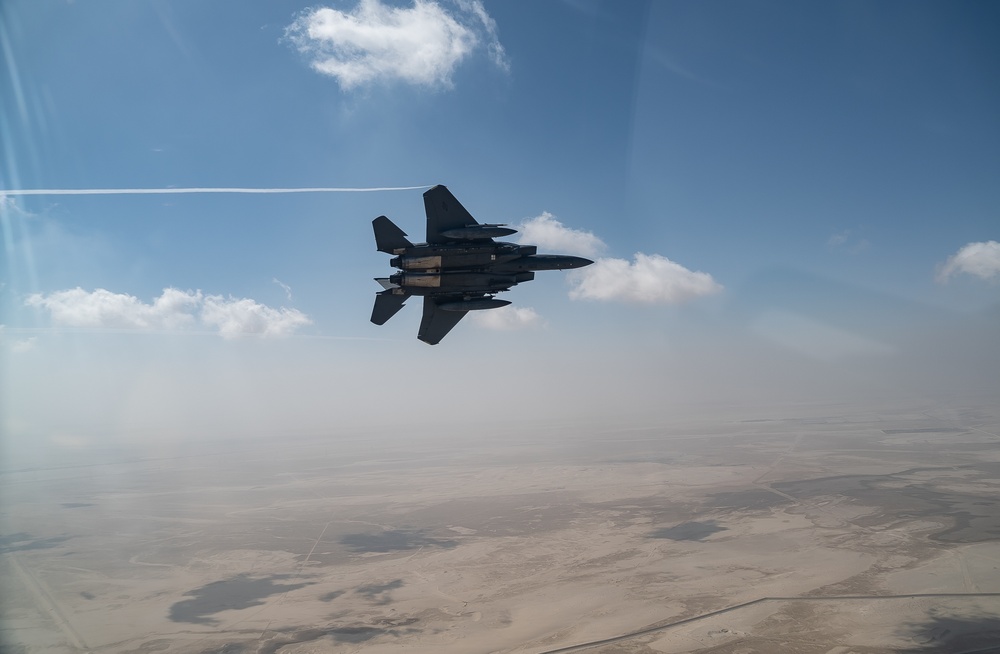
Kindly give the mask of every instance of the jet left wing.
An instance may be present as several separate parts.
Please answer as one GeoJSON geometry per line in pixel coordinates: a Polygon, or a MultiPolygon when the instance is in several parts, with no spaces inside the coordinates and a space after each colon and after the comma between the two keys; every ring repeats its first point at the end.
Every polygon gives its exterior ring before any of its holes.
{"type": "Polygon", "coordinates": [[[425,296],[423,302],[423,314],[418,333],[418,339],[431,345],[439,343],[450,330],[466,315],[467,311],[445,310],[440,308],[435,298],[430,296],[425,296]]]}
{"type": "Polygon", "coordinates": [[[431,244],[444,243],[450,241],[441,234],[445,231],[479,224],[472,216],[445,186],[438,185],[423,193],[427,221],[426,230],[426,243],[431,244]]]}

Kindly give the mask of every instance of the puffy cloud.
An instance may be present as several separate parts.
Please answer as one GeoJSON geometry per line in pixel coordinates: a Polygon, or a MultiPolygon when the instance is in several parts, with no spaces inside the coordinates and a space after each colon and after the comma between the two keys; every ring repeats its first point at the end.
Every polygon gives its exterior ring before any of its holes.
{"type": "Polygon", "coordinates": [[[520,231],[519,242],[537,245],[543,249],[550,250],[563,254],[570,254],[591,257],[596,256],[607,247],[604,242],[593,233],[566,227],[550,213],[544,212],[540,215],[522,222],[518,227],[520,231]]]}
{"type": "Polygon", "coordinates": [[[174,329],[195,322],[191,312],[202,302],[201,293],[168,288],[151,304],[146,304],[131,295],[114,293],[104,289],[88,292],[78,288],[55,292],[46,296],[34,294],[27,298],[26,305],[47,309],[56,323],[77,327],[129,328],[142,329],[174,329]]]}
{"type": "MultiPolygon", "coordinates": [[[[570,292],[571,299],[612,300],[643,304],[675,304],[701,296],[719,292],[723,288],[708,273],[691,271],[661,255],[637,253],[632,262],[615,258],[599,258],[590,266],[572,271],[568,277],[573,287],[570,292]]],[[[544,212],[539,216],[526,220],[518,226],[521,232],[518,242],[535,244],[547,250],[596,258],[606,248],[606,244],[593,233],[566,227],[550,213],[544,212]]]]}
{"type": "Polygon", "coordinates": [[[542,324],[542,318],[534,309],[527,307],[517,307],[508,305],[501,308],[474,312],[471,316],[477,325],[490,329],[505,331],[536,327],[542,324]]]}
{"type": "Polygon", "coordinates": [[[286,30],[286,37],[307,57],[312,68],[318,72],[335,78],[343,89],[350,89],[377,81],[396,80],[422,86],[450,86],[454,68],[484,42],[491,57],[502,68],[507,68],[506,55],[496,36],[496,25],[479,0],[456,0],[458,11],[450,13],[433,0],[416,0],[410,8],[386,6],[379,0],[359,0],[357,6],[350,12],[326,7],[314,8],[302,13],[286,30]]]}
{"type": "Polygon", "coordinates": [[[225,299],[221,296],[206,296],[201,313],[201,319],[205,324],[217,327],[223,338],[232,338],[247,335],[259,335],[265,337],[276,337],[287,336],[300,327],[311,324],[311,320],[304,314],[297,310],[284,308],[277,310],[258,303],[250,299],[225,299]]]}
{"type": "Polygon", "coordinates": [[[631,263],[627,260],[614,258],[601,258],[591,266],[573,271],[569,277],[573,287],[569,294],[572,299],[600,300],[613,300],[642,304],[676,304],[702,296],[719,292],[724,288],[707,273],[691,271],[679,264],[661,255],[637,253],[631,263]]]}
{"type": "Polygon", "coordinates": [[[1000,278],[1000,242],[994,241],[968,243],[939,267],[937,278],[939,282],[946,282],[953,274],[964,273],[976,276],[988,281],[1000,278]]]}
{"type": "Polygon", "coordinates": [[[216,328],[223,337],[228,338],[250,334],[268,337],[286,336],[299,327],[312,323],[306,315],[296,310],[283,308],[277,310],[248,299],[228,299],[215,295],[205,296],[199,291],[183,291],[173,288],[166,288],[150,305],[133,296],[100,289],[90,292],[77,288],[53,293],[48,295],[34,294],[27,298],[26,305],[47,309],[56,324],[77,327],[113,328],[158,330],[176,330],[199,323],[216,328]]]}

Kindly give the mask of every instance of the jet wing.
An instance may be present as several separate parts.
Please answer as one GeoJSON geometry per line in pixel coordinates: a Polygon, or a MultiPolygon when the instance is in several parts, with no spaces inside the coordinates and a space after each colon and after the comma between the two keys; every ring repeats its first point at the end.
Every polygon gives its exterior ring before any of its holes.
{"type": "Polygon", "coordinates": [[[423,302],[423,314],[418,333],[418,339],[431,345],[439,343],[450,330],[463,318],[467,311],[444,310],[439,308],[438,303],[433,296],[425,296],[423,302]]]}
{"type": "Polygon", "coordinates": [[[448,230],[479,224],[445,186],[438,185],[423,193],[427,221],[426,230],[426,243],[431,244],[443,243],[450,241],[440,234],[448,230]]]}

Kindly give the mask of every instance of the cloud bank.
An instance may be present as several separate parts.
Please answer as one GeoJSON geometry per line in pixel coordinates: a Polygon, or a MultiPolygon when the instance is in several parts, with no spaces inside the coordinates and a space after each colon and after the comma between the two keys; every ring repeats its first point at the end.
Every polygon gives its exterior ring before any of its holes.
{"type": "Polygon", "coordinates": [[[347,11],[324,7],[307,10],[286,28],[285,36],[306,58],[315,71],[336,79],[342,89],[348,90],[380,81],[400,81],[418,86],[449,87],[456,66],[483,44],[495,64],[506,70],[508,66],[505,52],[497,37],[496,25],[479,0],[455,0],[455,11],[450,12],[433,0],[415,0],[410,8],[388,6],[377,0],[360,0],[355,8],[347,11]]]}
{"type": "Polygon", "coordinates": [[[289,335],[299,328],[313,322],[299,310],[283,308],[275,309],[248,299],[225,298],[219,295],[203,295],[201,291],[184,291],[168,287],[150,305],[131,295],[116,293],[103,289],[88,292],[79,287],[46,295],[34,294],[28,297],[25,304],[47,310],[55,323],[66,326],[79,327],[172,331],[200,325],[214,329],[225,338],[253,335],[263,337],[280,337],[289,335]]]}
{"type": "Polygon", "coordinates": [[[623,259],[611,258],[601,258],[591,266],[573,271],[569,278],[573,287],[569,294],[572,299],[597,300],[607,301],[613,300],[636,304],[678,304],[695,298],[720,292],[723,287],[714,280],[710,274],[702,272],[694,272],[661,255],[636,253],[632,262],[623,259]]]}
{"type": "Polygon", "coordinates": [[[1000,242],[994,241],[973,242],[964,246],[939,267],[937,278],[939,282],[943,283],[959,272],[975,276],[987,281],[1000,280],[1000,242]]]}
{"type": "Polygon", "coordinates": [[[538,245],[540,249],[549,250],[563,254],[569,254],[590,257],[595,257],[606,248],[605,243],[593,233],[566,227],[550,213],[544,211],[540,216],[523,221],[518,227],[520,234],[518,243],[538,245]]]}

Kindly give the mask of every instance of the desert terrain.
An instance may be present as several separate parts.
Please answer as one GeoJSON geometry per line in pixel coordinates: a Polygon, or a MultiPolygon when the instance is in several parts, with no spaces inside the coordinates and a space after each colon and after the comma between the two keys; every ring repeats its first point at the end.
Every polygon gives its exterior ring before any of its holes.
{"type": "Polygon", "coordinates": [[[278,434],[173,447],[165,445],[86,451],[33,465],[5,462],[0,476],[0,642],[8,653],[306,654],[311,652],[516,653],[828,652],[1000,652],[1000,410],[995,406],[914,404],[704,408],[694,417],[670,417],[658,422],[471,426],[462,432],[439,434],[431,424],[393,433],[278,434]]]}

